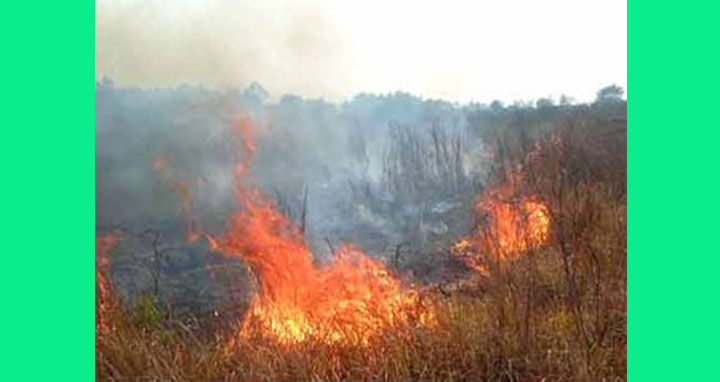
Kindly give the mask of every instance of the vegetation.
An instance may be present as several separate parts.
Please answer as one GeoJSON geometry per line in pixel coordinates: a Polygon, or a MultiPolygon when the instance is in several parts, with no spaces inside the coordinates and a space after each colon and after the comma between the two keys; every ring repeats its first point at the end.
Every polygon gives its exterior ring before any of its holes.
{"type": "MultiPolygon", "coordinates": [[[[392,327],[365,345],[352,345],[350,341],[333,343],[312,339],[295,344],[280,344],[266,338],[240,337],[238,331],[252,286],[240,265],[233,275],[243,291],[234,293],[224,282],[202,276],[190,279],[166,265],[151,261],[147,286],[135,295],[115,290],[122,301],[103,313],[109,329],[97,334],[96,371],[99,380],[257,381],[345,381],[368,380],[401,381],[607,381],[626,380],[626,138],[625,105],[620,88],[610,87],[600,90],[596,102],[585,106],[542,99],[533,105],[469,105],[460,110],[449,107],[446,116],[463,115],[462,130],[435,123],[413,129],[403,122],[390,127],[385,135],[359,131],[353,123],[346,124],[351,137],[348,160],[359,168],[359,175],[349,178],[350,199],[338,202],[343,208],[342,216],[353,221],[342,231],[333,231],[335,238],[346,237],[372,249],[376,243],[369,232],[380,231],[391,245],[387,256],[378,256],[396,276],[418,284],[421,295],[435,306],[437,324],[425,327],[392,327]],[[481,237],[489,219],[475,208],[482,194],[511,183],[512,191],[501,196],[510,204],[529,198],[543,202],[550,217],[549,240],[511,257],[500,256],[491,243],[459,254],[452,251],[455,241],[481,237]],[[175,310],[174,284],[190,283],[227,291],[240,301],[217,299],[202,309],[175,310]],[[378,178],[366,175],[374,156],[382,169],[378,178]],[[470,257],[488,272],[474,272],[461,261],[470,257]],[[371,150],[381,135],[384,149],[375,155],[371,150]],[[357,206],[367,218],[375,223],[362,223],[357,206]],[[523,175],[518,179],[509,179],[515,170],[523,175]]],[[[384,102],[365,94],[345,107],[345,117],[362,115],[358,110],[377,110],[377,103],[398,114],[391,102],[415,105],[414,117],[439,106],[400,97],[384,102]]],[[[305,228],[306,212],[312,217],[313,207],[304,185],[294,188],[300,202],[295,215],[305,228]]],[[[277,187],[277,205],[288,215],[294,215],[290,188],[277,187]]],[[[157,232],[151,231],[153,248],[148,258],[173,258],[172,249],[159,246],[157,232]]],[[[302,108],[303,100],[285,99],[286,107],[302,108]]],[[[332,250],[333,240],[323,232],[322,236],[332,250]]],[[[318,159],[302,157],[305,165],[318,159]]],[[[199,265],[208,270],[209,260],[199,265]]]]}

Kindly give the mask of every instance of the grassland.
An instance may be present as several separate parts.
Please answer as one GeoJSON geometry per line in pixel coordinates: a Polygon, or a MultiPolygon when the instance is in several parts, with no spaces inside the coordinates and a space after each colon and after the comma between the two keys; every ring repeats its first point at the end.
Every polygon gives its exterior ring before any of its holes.
{"type": "Polygon", "coordinates": [[[426,285],[421,293],[436,306],[437,325],[430,327],[396,327],[383,332],[365,346],[309,340],[295,345],[282,345],[263,338],[238,338],[238,328],[243,312],[231,317],[201,320],[190,316],[174,317],[156,306],[152,298],[142,299],[132,307],[113,300],[107,314],[110,330],[97,336],[96,371],[98,380],[253,381],[618,381],[626,379],[626,259],[625,136],[623,128],[570,126],[532,137],[523,134],[497,137],[493,173],[495,182],[502,183],[507,169],[522,161],[525,177],[514,193],[540,199],[546,204],[552,218],[551,241],[516,258],[500,261],[486,255],[487,274],[478,274],[462,283],[451,280],[445,285],[426,285]],[[537,147],[557,147],[531,155],[537,147]],[[231,339],[237,340],[233,349],[227,346],[231,339]]]}

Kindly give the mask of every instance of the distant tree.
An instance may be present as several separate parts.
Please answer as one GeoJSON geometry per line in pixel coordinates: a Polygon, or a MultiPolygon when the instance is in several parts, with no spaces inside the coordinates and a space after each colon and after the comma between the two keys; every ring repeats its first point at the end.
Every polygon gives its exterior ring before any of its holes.
{"type": "Polygon", "coordinates": [[[621,101],[624,94],[624,88],[614,84],[603,88],[597,91],[597,95],[596,100],[597,103],[601,103],[614,102],[621,101]]]}
{"type": "Polygon", "coordinates": [[[544,109],[551,108],[555,105],[553,99],[548,97],[549,98],[541,98],[536,101],[536,108],[540,109],[544,109]]]}
{"type": "Polygon", "coordinates": [[[262,104],[266,102],[269,98],[269,94],[258,82],[254,81],[243,91],[243,97],[253,103],[258,104],[262,104]]]}
{"type": "Polygon", "coordinates": [[[573,98],[570,97],[566,95],[561,95],[559,102],[559,105],[562,106],[567,106],[571,105],[574,101],[573,98]]]}
{"type": "Polygon", "coordinates": [[[498,100],[494,100],[490,105],[491,110],[495,111],[499,111],[503,109],[504,107],[503,103],[502,102],[498,100]]]}

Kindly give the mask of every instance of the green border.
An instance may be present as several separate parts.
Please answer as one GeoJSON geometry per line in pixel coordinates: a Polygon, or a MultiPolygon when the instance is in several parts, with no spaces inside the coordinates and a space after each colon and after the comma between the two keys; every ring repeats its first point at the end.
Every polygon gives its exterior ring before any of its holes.
{"type": "Polygon", "coordinates": [[[630,1],[628,12],[628,74],[632,97],[629,101],[628,172],[629,222],[628,237],[628,380],[633,381],[701,381],[718,380],[717,364],[719,336],[718,298],[717,294],[720,265],[717,237],[718,219],[717,159],[720,131],[717,118],[720,61],[718,48],[720,3],[708,1],[670,2],[630,1]]]}
{"type": "Polygon", "coordinates": [[[82,1],[5,2],[0,7],[1,65],[2,123],[0,130],[0,162],[2,166],[1,200],[2,244],[0,248],[0,292],[3,296],[0,311],[0,381],[94,381],[94,248],[94,73],[93,62],[94,40],[94,2],[82,1]]]}

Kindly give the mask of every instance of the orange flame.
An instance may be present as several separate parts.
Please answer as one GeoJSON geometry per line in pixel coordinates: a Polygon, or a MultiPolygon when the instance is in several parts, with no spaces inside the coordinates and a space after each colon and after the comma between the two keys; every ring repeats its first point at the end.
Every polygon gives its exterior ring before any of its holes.
{"type": "Polygon", "coordinates": [[[477,215],[486,216],[486,224],[478,230],[472,239],[462,239],[453,246],[452,252],[464,258],[469,267],[481,274],[488,275],[487,260],[494,260],[499,266],[506,261],[520,256],[545,244],[549,240],[551,223],[549,210],[545,204],[534,198],[517,196],[523,174],[517,171],[507,173],[507,182],[500,186],[486,190],[475,205],[475,211],[477,215]]]}
{"type": "Polygon", "coordinates": [[[287,344],[302,342],[311,338],[322,341],[367,344],[371,338],[392,327],[413,324],[431,324],[435,318],[431,307],[421,301],[418,293],[413,288],[404,288],[398,279],[389,274],[384,265],[370,258],[358,249],[348,246],[340,247],[333,264],[317,268],[313,263],[313,257],[300,230],[274,208],[270,200],[256,190],[246,185],[246,178],[256,150],[252,124],[246,119],[235,125],[233,130],[241,135],[245,157],[234,168],[235,192],[239,209],[230,220],[226,235],[216,239],[204,233],[212,248],[227,256],[239,258],[249,265],[257,279],[259,290],[240,328],[240,336],[245,338],[259,336],[287,344]]]}
{"type": "MultiPolygon", "coordinates": [[[[111,233],[96,237],[95,247],[96,265],[96,300],[95,323],[96,335],[101,335],[106,334],[113,330],[110,320],[110,316],[115,305],[115,301],[110,284],[105,274],[109,266],[109,251],[119,242],[120,238],[116,233],[111,233]]],[[[96,352],[97,350],[97,339],[96,341],[96,352]]]]}
{"type": "Polygon", "coordinates": [[[480,240],[484,240],[486,246],[494,246],[494,251],[502,258],[509,258],[517,256],[541,245],[548,240],[550,222],[548,210],[545,205],[538,201],[526,199],[515,203],[505,202],[491,197],[480,202],[476,208],[483,211],[488,217],[488,225],[481,234],[480,240]]]}

